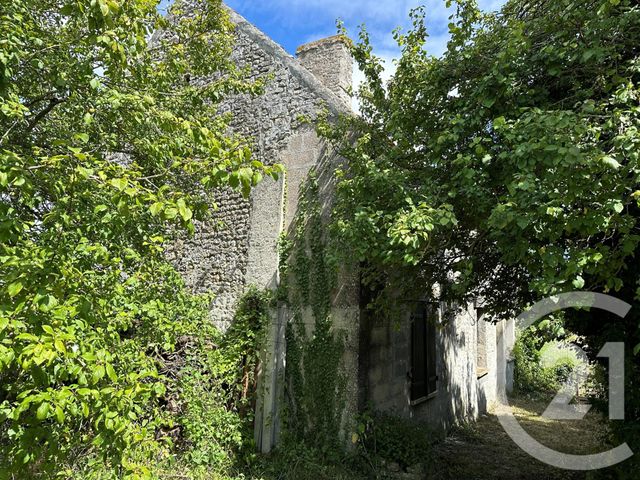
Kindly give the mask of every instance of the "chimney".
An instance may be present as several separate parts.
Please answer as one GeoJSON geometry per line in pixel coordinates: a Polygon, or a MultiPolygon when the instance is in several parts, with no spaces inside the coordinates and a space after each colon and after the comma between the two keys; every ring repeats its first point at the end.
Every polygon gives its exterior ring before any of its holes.
{"type": "Polygon", "coordinates": [[[347,92],[353,85],[353,59],[349,50],[347,36],[337,35],[306,44],[299,47],[296,53],[301,64],[308,70],[325,86],[333,92],[349,108],[352,100],[347,92]]]}

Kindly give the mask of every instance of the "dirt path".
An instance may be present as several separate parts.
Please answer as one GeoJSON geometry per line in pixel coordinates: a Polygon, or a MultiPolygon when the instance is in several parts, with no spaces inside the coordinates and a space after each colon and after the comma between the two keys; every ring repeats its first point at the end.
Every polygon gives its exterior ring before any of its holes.
{"type": "MultiPolygon", "coordinates": [[[[508,436],[495,415],[484,415],[477,423],[456,430],[441,444],[437,446],[434,455],[434,464],[435,472],[429,477],[438,480],[489,480],[493,479],[510,480],[582,480],[586,478],[586,474],[582,472],[571,472],[546,465],[531,457],[519,448],[508,436]]],[[[547,401],[518,398],[511,400],[515,416],[526,431],[543,444],[560,452],[583,455],[608,450],[605,439],[607,431],[602,416],[596,412],[591,412],[581,421],[548,420],[541,416],[548,405],[547,401]]]]}

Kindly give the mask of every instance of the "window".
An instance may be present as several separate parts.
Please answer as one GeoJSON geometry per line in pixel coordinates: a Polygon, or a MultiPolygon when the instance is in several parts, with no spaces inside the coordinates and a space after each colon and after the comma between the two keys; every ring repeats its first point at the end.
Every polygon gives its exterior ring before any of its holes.
{"type": "Polygon", "coordinates": [[[418,302],[411,319],[411,370],[410,374],[411,384],[411,400],[413,404],[429,398],[437,392],[437,384],[438,378],[436,370],[436,334],[435,309],[425,302],[418,302]]]}
{"type": "Polygon", "coordinates": [[[485,312],[483,308],[477,308],[477,321],[476,325],[477,333],[476,366],[476,373],[478,378],[482,378],[488,374],[487,351],[487,324],[485,316],[485,312]]]}

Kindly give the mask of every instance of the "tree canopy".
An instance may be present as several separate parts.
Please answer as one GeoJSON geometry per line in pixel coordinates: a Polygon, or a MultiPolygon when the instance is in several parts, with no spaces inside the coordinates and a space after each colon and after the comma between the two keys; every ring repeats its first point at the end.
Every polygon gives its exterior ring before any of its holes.
{"type": "MultiPolygon", "coordinates": [[[[553,294],[577,290],[610,293],[636,306],[640,305],[639,245],[640,239],[640,4],[635,0],[510,0],[498,13],[481,13],[475,0],[460,0],[449,27],[453,38],[441,59],[429,54],[424,7],[413,10],[413,28],[394,33],[402,52],[394,75],[386,85],[382,81],[383,64],[373,51],[366,29],[352,51],[367,80],[357,93],[363,116],[343,119],[339,127],[321,126],[323,134],[337,143],[346,161],[339,174],[333,227],[342,250],[356,252],[368,283],[382,294],[381,299],[428,291],[435,285],[441,286],[434,299],[461,305],[479,296],[494,320],[517,315],[533,302],[553,294]]],[[[635,308],[624,322],[584,322],[573,326],[578,333],[594,335],[592,347],[614,339],[612,331],[632,348],[640,342],[640,316],[635,308]]],[[[637,356],[627,377],[628,398],[637,398],[637,356]]],[[[626,440],[638,443],[638,428],[628,421],[623,428],[626,440]]],[[[635,399],[627,402],[628,418],[637,418],[639,406],[635,399]]]]}
{"type": "Polygon", "coordinates": [[[4,476],[18,470],[27,477],[48,471],[56,473],[85,454],[114,460],[121,474],[140,474],[129,449],[156,445],[160,428],[166,420],[158,409],[170,381],[160,373],[158,359],[172,351],[180,336],[198,331],[201,337],[207,336],[206,302],[187,293],[180,278],[165,260],[162,247],[180,230],[189,231],[214,208],[209,194],[218,187],[240,189],[245,195],[266,174],[277,175],[279,167],[266,167],[252,158],[247,141],[228,133],[228,118],[217,113],[220,100],[236,92],[259,93],[261,83],[246,81],[230,60],[234,29],[220,0],[203,1],[189,16],[181,15],[179,3],[167,19],[158,13],[158,0],[13,0],[0,3],[0,459],[4,476]]]}
{"type": "Polygon", "coordinates": [[[444,298],[455,299],[483,295],[496,313],[514,312],[533,297],[578,289],[616,292],[631,288],[633,298],[640,299],[640,286],[635,268],[640,234],[638,219],[640,197],[638,55],[640,12],[636,1],[553,1],[510,1],[499,14],[482,14],[474,1],[459,2],[459,12],[450,25],[453,37],[442,59],[429,55],[423,8],[413,11],[414,28],[394,35],[403,52],[392,80],[385,86],[381,80],[382,64],[374,55],[365,30],[353,52],[367,79],[359,94],[363,117],[344,120],[343,127],[324,132],[339,140],[348,163],[342,172],[336,214],[336,231],[378,275],[394,276],[399,270],[421,280],[420,286],[441,283],[444,298]]]}

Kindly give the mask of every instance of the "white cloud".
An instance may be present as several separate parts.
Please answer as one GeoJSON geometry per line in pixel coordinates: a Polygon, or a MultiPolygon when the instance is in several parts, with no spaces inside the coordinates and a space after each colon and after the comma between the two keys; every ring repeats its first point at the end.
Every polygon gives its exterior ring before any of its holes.
{"type": "MultiPolygon", "coordinates": [[[[398,57],[400,52],[393,38],[392,31],[397,27],[410,28],[409,10],[424,4],[426,8],[426,18],[429,35],[426,46],[428,53],[439,56],[445,51],[449,36],[448,30],[449,18],[454,10],[446,8],[445,0],[260,0],[225,0],[229,6],[241,13],[251,12],[253,18],[263,18],[268,22],[279,25],[283,30],[305,31],[306,35],[301,44],[336,34],[335,22],[338,18],[343,21],[351,37],[357,37],[360,25],[364,24],[370,36],[375,53],[385,61],[385,71],[383,78],[387,81],[396,70],[392,60],[398,57]]],[[[507,0],[479,0],[480,7],[487,11],[498,10],[507,0]]],[[[365,76],[356,68],[354,74],[354,86],[360,85],[365,76]]],[[[161,7],[165,7],[173,0],[162,0],[161,7]]]]}
{"type": "MultiPolygon", "coordinates": [[[[431,55],[440,56],[445,52],[450,37],[448,26],[453,9],[447,9],[444,0],[404,1],[393,1],[379,2],[367,0],[359,0],[352,3],[358,5],[357,11],[361,13],[366,10],[368,17],[372,13],[369,7],[373,7],[382,3],[387,14],[383,21],[365,22],[371,37],[374,48],[374,53],[384,61],[385,70],[382,76],[385,83],[394,75],[396,68],[394,60],[398,58],[400,53],[390,30],[382,26],[389,23],[389,17],[398,25],[406,29],[410,26],[408,12],[413,8],[421,4],[427,4],[427,24],[429,35],[426,46],[427,50],[431,55]]],[[[506,0],[479,0],[479,6],[486,11],[494,11],[499,10],[506,0]]],[[[364,82],[365,75],[355,65],[353,81],[355,90],[364,82]]],[[[352,102],[352,107],[356,112],[360,111],[358,102],[355,97],[352,102]]],[[[310,0],[310,4],[323,4],[321,0],[310,0]]],[[[302,3],[295,0],[287,3],[302,3]]],[[[276,3],[281,0],[271,0],[276,3]]],[[[351,31],[352,36],[357,32],[351,31]]],[[[327,4],[333,4],[330,0],[327,4]]]]}

